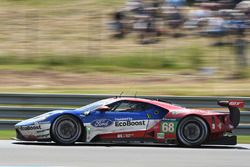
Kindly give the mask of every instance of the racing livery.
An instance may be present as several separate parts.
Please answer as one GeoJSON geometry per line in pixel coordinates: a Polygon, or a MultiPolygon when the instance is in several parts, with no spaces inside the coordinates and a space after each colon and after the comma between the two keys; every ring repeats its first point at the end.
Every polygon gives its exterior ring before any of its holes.
{"type": "Polygon", "coordinates": [[[156,143],[177,144],[190,147],[195,147],[204,144],[236,144],[236,137],[231,134],[232,130],[238,126],[240,119],[240,113],[239,108],[244,107],[244,102],[235,100],[233,101],[219,101],[218,104],[228,108],[229,112],[225,113],[203,110],[188,109],[162,101],[138,98],[122,97],[116,97],[98,101],[74,110],[55,110],[21,122],[15,125],[17,139],[25,141],[53,141],[57,143],[66,145],[78,142],[125,142],[129,143],[134,142],[149,142],[156,143]]]}

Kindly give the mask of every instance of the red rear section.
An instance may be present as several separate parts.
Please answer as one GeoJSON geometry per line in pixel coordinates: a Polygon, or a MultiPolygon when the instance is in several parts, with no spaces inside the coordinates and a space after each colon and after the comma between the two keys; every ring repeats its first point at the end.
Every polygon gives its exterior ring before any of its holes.
{"type": "Polygon", "coordinates": [[[226,107],[230,107],[243,108],[245,104],[244,101],[240,100],[230,100],[228,101],[218,101],[218,105],[226,107]]]}
{"type": "Polygon", "coordinates": [[[240,100],[231,100],[233,101],[229,101],[229,106],[233,107],[242,108],[243,108],[245,104],[244,101],[240,100]]]}
{"type": "Polygon", "coordinates": [[[109,140],[118,139],[125,140],[141,139],[145,141],[150,140],[157,142],[166,142],[171,143],[172,141],[176,141],[177,136],[176,135],[176,130],[177,132],[179,122],[181,122],[183,118],[190,116],[196,116],[202,118],[206,122],[209,129],[209,133],[208,140],[210,141],[216,140],[222,137],[226,132],[230,132],[237,127],[240,121],[240,112],[239,108],[244,107],[244,101],[240,100],[219,101],[218,104],[224,107],[228,107],[230,113],[223,113],[211,111],[203,110],[189,109],[182,107],[173,105],[168,103],[155,100],[144,99],[136,98],[120,98],[118,99],[135,101],[147,103],[155,105],[165,109],[168,111],[164,118],[155,124],[153,127],[146,129],[146,131],[137,131],[114,133],[106,134],[99,136],[105,140],[109,140]]]}

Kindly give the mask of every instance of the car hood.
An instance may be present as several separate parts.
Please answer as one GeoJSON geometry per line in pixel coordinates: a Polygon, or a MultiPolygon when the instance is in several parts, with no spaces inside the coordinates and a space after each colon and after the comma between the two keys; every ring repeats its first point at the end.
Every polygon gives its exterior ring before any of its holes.
{"type": "Polygon", "coordinates": [[[16,126],[25,126],[32,125],[36,123],[45,122],[51,122],[58,116],[62,114],[78,114],[78,112],[74,110],[55,110],[48,112],[37,116],[20,122],[15,125],[16,126]]]}

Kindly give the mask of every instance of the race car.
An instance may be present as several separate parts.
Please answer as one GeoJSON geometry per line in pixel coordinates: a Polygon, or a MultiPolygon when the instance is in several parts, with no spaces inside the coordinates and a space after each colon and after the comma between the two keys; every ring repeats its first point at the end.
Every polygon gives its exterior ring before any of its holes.
{"type": "Polygon", "coordinates": [[[230,112],[217,112],[204,110],[190,109],[159,100],[146,99],[133,97],[115,97],[98,101],[74,110],[58,110],[52,111],[18,123],[15,125],[16,133],[16,139],[24,141],[53,141],[59,144],[66,145],[70,145],[79,142],[121,143],[150,143],[175,144],[190,147],[196,147],[205,144],[212,144],[235,145],[237,137],[231,134],[232,130],[238,126],[240,119],[240,108],[244,107],[244,102],[239,100],[227,101],[219,101],[218,104],[228,108],[230,112]]]}

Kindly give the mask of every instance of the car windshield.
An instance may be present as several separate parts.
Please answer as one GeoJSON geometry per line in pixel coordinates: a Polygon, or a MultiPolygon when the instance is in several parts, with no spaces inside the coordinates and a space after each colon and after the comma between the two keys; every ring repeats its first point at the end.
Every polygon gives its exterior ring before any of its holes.
{"type": "Polygon", "coordinates": [[[112,103],[116,101],[115,99],[103,99],[105,100],[101,100],[87,105],[77,109],[75,110],[82,111],[93,111],[99,107],[107,105],[112,103]]]}

